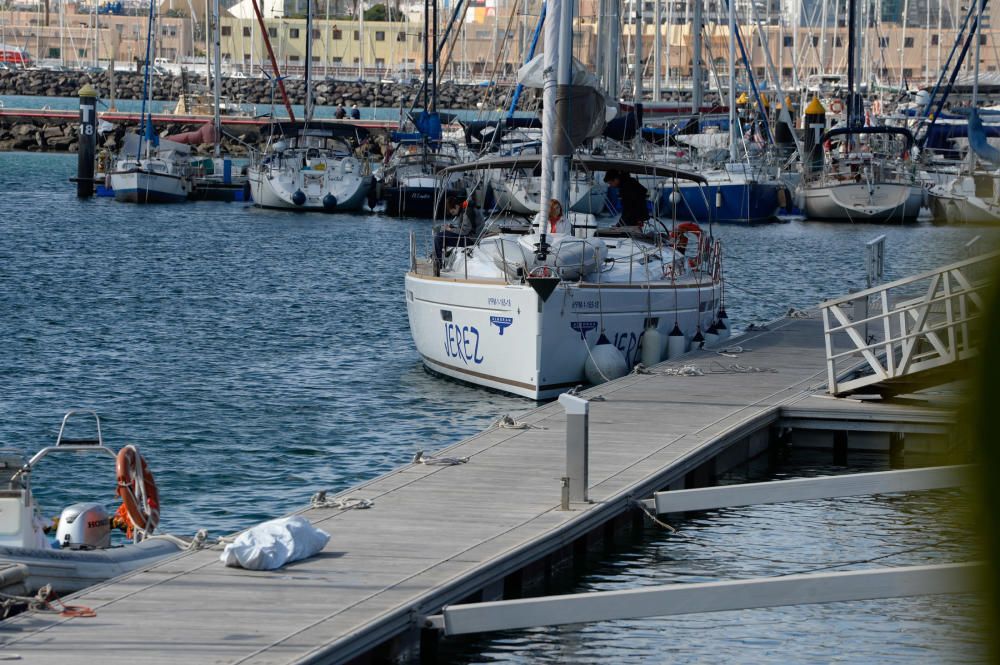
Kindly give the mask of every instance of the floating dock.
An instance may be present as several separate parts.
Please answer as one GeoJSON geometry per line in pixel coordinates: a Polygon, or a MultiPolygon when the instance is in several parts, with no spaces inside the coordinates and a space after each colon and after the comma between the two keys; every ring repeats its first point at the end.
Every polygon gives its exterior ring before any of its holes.
{"type": "Polygon", "coordinates": [[[827,366],[823,322],[815,312],[808,318],[786,318],[723,344],[743,351],[721,356],[720,348],[700,350],[653,368],[651,374],[631,375],[580,393],[589,400],[589,501],[561,509],[561,479],[566,473],[566,413],[557,401],[520,416],[521,430],[496,426],[433,455],[469,459],[457,465],[411,463],[338,495],[372,500],[371,509],[310,508],[299,512],[332,536],[323,554],[269,573],[223,567],[217,548],[188,552],[153,567],[83,591],[67,602],[95,609],[94,619],[27,613],[0,624],[2,655],[26,663],[98,662],[103,663],[356,663],[397,662],[432,652],[439,633],[428,628],[426,618],[450,604],[518,597],[551,574],[645,520],[635,503],[659,490],[710,486],[717,475],[782,445],[848,446],[899,452],[949,442],[955,416],[949,409],[826,397],[827,366]]]}

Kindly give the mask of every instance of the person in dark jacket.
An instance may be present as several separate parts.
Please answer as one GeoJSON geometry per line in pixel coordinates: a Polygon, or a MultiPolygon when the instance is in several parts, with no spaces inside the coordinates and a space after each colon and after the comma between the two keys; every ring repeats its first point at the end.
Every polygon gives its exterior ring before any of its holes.
{"type": "Polygon", "coordinates": [[[446,209],[447,217],[451,222],[445,224],[439,232],[434,235],[434,251],[435,257],[439,262],[443,259],[445,247],[463,247],[468,245],[478,234],[480,222],[476,208],[469,200],[464,201],[453,197],[448,200],[446,209]]]}
{"type": "Polygon", "coordinates": [[[617,188],[622,207],[621,217],[615,226],[622,227],[641,227],[643,223],[649,219],[647,204],[647,189],[634,178],[630,174],[615,170],[609,170],[606,174],[604,180],[609,186],[617,188]]]}
{"type": "Polygon", "coordinates": [[[345,119],[347,116],[347,112],[343,105],[344,104],[340,104],[336,110],[335,115],[335,119],[345,119]]]}

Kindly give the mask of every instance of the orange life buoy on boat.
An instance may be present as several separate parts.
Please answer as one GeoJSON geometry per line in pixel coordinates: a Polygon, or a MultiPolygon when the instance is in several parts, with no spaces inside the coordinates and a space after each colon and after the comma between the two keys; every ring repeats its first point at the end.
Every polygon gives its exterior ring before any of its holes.
{"type": "Polygon", "coordinates": [[[674,247],[676,251],[683,255],[686,253],[688,242],[687,234],[692,233],[697,235],[700,241],[702,230],[698,224],[691,222],[683,222],[676,225],[675,229],[671,232],[670,236],[674,243],[674,247]]]}
{"type": "Polygon", "coordinates": [[[844,103],[838,98],[836,98],[831,102],[830,109],[831,113],[840,114],[844,109],[844,103]]]}
{"type": "Polygon", "coordinates": [[[145,460],[134,445],[126,445],[117,453],[116,462],[117,487],[116,493],[123,501],[115,516],[126,523],[128,537],[132,537],[135,529],[139,529],[145,537],[151,535],[160,521],[158,491],[152,474],[145,460]]]}

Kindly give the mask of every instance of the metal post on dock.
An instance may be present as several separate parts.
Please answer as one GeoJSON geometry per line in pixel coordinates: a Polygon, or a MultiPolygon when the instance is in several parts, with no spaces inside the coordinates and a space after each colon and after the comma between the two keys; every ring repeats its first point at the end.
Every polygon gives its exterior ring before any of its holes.
{"type": "Polygon", "coordinates": [[[589,401],[569,394],[561,394],[559,400],[566,412],[566,471],[562,481],[563,485],[561,506],[562,510],[568,510],[570,502],[583,503],[588,501],[589,470],[588,466],[589,450],[589,401]]]}
{"type": "Polygon", "coordinates": [[[81,198],[88,198],[94,195],[94,180],[96,137],[96,106],[97,92],[88,82],[79,91],[80,118],[78,151],[77,196],[81,198]]]}

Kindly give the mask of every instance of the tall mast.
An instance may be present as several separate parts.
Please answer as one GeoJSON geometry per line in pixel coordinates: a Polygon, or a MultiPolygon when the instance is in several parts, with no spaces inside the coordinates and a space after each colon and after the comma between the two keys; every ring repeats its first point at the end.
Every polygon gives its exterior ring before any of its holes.
{"type": "Polygon", "coordinates": [[[854,97],[856,80],[855,61],[855,51],[857,50],[856,35],[857,28],[856,15],[856,0],[848,0],[848,36],[847,59],[848,90],[847,97],[847,127],[854,127],[854,97]]]}
{"type": "Polygon", "coordinates": [[[728,91],[730,160],[735,164],[738,159],[737,141],[741,138],[737,133],[736,128],[738,122],[736,96],[736,19],[735,0],[728,0],[729,63],[728,84],[728,91]]]}
{"type": "MultiPolygon", "coordinates": [[[[306,31],[305,57],[306,61],[305,70],[305,94],[304,107],[305,123],[312,121],[313,111],[312,74],[312,53],[313,37],[312,33],[313,19],[313,0],[307,0],[306,31]]],[[[217,2],[220,0],[213,0],[217,2]]]]}
{"type": "Polygon", "coordinates": [[[438,4],[437,0],[431,0],[432,6],[432,34],[433,56],[432,64],[431,109],[432,112],[436,111],[438,75],[437,69],[438,45],[438,4]]]}
{"type": "Polygon", "coordinates": [[[693,22],[692,26],[693,36],[692,68],[692,112],[699,113],[702,106],[703,87],[702,80],[702,0],[690,0],[693,4],[693,22]]]}
{"type": "Polygon", "coordinates": [[[633,0],[635,9],[634,38],[634,92],[633,99],[635,104],[642,103],[643,91],[642,40],[642,0],[633,0]]]}
{"type": "MultiPolygon", "coordinates": [[[[568,94],[572,81],[574,0],[561,0],[558,17],[559,35],[558,68],[556,81],[562,101],[558,103],[556,110],[556,131],[554,135],[556,142],[553,158],[554,180],[553,185],[555,198],[559,200],[564,211],[568,213],[569,195],[569,175],[573,149],[568,138],[569,117],[572,111],[568,99],[568,94]]],[[[641,67],[639,73],[639,90],[641,93],[641,67]]]]}
{"type": "Polygon", "coordinates": [[[218,158],[221,154],[220,142],[222,134],[221,113],[220,109],[221,99],[221,43],[220,10],[220,0],[212,0],[212,24],[214,47],[214,71],[213,94],[214,107],[213,122],[215,140],[214,145],[214,156],[218,158]]]}
{"type": "Polygon", "coordinates": [[[542,169],[540,183],[540,211],[538,232],[542,234],[547,233],[546,213],[549,200],[555,197],[552,185],[554,168],[553,151],[556,128],[556,89],[558,77],[560,20],[562,3],[567,0],[546,0],[546,18],[544,22],[543,91],[541,161],[542,169]]]}
{"type": "Polygon", "coordinates": [[[655,27],[654,32],[653,57],[653,80],[652,101],[657,102],[661,101],[662,91],[662,77],[661,68],[662,64],[661,60],[662,52],[662,0],[654,0],[654,23],[655,27]]]}
{"type": "Polygon", "coordinates": [[[981,40],[980,35],[982,30],[983,8],[985,4],[985,0],[975,0],[977,3],[977,16],[975,24],[975,53],[973,82],[971,106],[975,110],[978,105],[979,81],[980,62],[981,40]]]}
{"type": "MultiPolygon", "coordinates": [[[[608,34],[608,52],[606,60],[607,73],[606,82],[607,88],[613,100],[617,102],[621,93],[619,77],[621,25],[621,10],[619,0],[608,0],[609,18],[607,23],[609,27],[608,34]]],[[[558,21],[559,14],[550,11],[549,15],[552,21],[558,21]]],[[[546,41],[546,50],[548,50],[548,41],[546,41]]]]}
{"type": "Polygon", "coordinates": [[[364,68],[365,58],[364,47],[365,39],[364,16],[364,4],[363,0],[359,0],[358,6],[359,8],[359,51],[358,68],[359,80],[364,80],[364,68]]]}
{"type": "Polygon", "coordinates": [[[827,49],[826,51],[827,40],[826,33],[828,18],[828,8],[829,2],[826,1],[822,2],[820,37],[819,64],[818,70],[820,74],[826,73],[827,63],[826,57],[827,49]]]}

